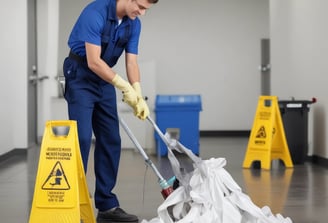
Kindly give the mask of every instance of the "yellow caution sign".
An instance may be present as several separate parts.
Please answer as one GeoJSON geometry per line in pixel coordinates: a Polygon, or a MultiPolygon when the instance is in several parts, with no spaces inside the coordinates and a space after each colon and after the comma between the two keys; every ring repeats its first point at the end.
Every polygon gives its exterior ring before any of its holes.
{"type": "Polygon", "coordinates": [[[92,223],[96,223],[85,176],[79,147],[76,121],[47,121],[41,146],[38,168],[29,223],[92,223]],[[53,130],[59,127],[66,127],[69,133],[62,135],[56,135],[53,130]]]}
{"type": "Polygon", "coordinates": [[[255,118],[251,132],[245,157],[243,164],[243,168],[250,168],[254,160],[255,161],[261,161],[261,168],[266,169],[271,169],[271,161],[275,159],[279,159],[283,161],[286,167],[293,167],[292,161],[290,155],[289,149],[286,140],[284,129],[278,104],[277,97],[275,96],[259,96],[258,106],[256,112],[255,118]]]}

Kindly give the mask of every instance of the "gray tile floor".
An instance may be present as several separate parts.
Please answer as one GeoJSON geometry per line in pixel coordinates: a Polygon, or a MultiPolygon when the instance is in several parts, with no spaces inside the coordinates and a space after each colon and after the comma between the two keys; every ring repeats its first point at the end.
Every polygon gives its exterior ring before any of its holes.
{"type": "MultiPolygon", "coordinates": [[[[246,194],[250,196],[254,203],[261,207],[267,204],[274,213],[281,213],[285,217],[289,217],[296,223],[326,223],[328,216],[328,169],[309,163],[295,166],[291,169],[286,169],[280,165],[274,165],[270,171],[258,169],[243,169],[242,164],[247,146],[248,138],[231,137],[229,138],[200,138],[200,157],[207,159],[213,157],[225,157],[227,161],[226,169],[246,194]]],[[[0,162],[0,223],[21,223],[28,222],[34,187],[39,147],[28,149],[27,154],[14,156],[0,162]]],[[[140,218],[149,220],[157,216],[157,207],[163,202],[156,176],[151,169],[147,168],[140,154],[134,150],[123,150],[118,182],[116,190],[123,208],[132,213],[137,214],[140,218]]],[[[155,156],[149,156],[166,179],[172,176],[171,168],[166,158],[162,158],[155,156]]],[[[93,180],[92,159],[91,155],[87,179],[90,192],[94,189],[93,180]]],[[[180,157],[183,163],[185,158],[180,157]]]]}

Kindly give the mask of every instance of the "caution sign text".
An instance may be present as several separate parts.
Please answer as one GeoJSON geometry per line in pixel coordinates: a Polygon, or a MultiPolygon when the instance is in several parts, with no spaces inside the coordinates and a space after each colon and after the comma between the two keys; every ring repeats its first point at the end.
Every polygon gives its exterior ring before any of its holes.
{"type": "Polygon", "coordinates": [[[49,160],[70,160],[72,156],[71,148],[49,147],[47,149],[46,155],[46,159],[49,160]]]}

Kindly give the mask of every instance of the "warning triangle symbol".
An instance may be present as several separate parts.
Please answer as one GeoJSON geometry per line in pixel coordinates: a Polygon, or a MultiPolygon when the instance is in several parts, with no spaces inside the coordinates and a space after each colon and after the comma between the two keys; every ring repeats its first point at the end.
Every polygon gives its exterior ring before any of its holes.
{"type": "Polygon", "coordinates": [[[60,162],[58,160],[54,166],[51,171],[47,178],[43,184],[42,186],[42,190],[68,190],[70,189],[70,185],[69,184],[62,166],[60,162]]]}
{"type": "Polygon", "coordinates": [[[266,138],[266,134],[265,127],[263,126],[261,126],[256,135],[256,138],[266,138]]]}

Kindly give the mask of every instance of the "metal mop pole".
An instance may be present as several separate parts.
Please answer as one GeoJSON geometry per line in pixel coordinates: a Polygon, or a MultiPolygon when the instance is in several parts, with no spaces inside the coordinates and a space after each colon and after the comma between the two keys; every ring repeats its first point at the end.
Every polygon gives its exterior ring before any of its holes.
{"type": "Polygon", "coordinates": [[[158,134],[167,147],[170,147],[171,149],[171,146],[165,136],[159,128],[153,119],[149,116],[147,118],[150,122],[154,128],[155,130],[158,134]]]}
{"type": "Polygon", "coordinates": [[[121,125],[124,129],[127,134],[143,157],[145,161],[146,164],[151,167],[158,178],[158,181],[162,189],[162,191],[161,192],[164,198],[168,197],[173,191],[173,189],[163,177],[154,164],[150,159],[141,146],[136,138],[123,119],[119,117],[119,120],[121,125]]]}

